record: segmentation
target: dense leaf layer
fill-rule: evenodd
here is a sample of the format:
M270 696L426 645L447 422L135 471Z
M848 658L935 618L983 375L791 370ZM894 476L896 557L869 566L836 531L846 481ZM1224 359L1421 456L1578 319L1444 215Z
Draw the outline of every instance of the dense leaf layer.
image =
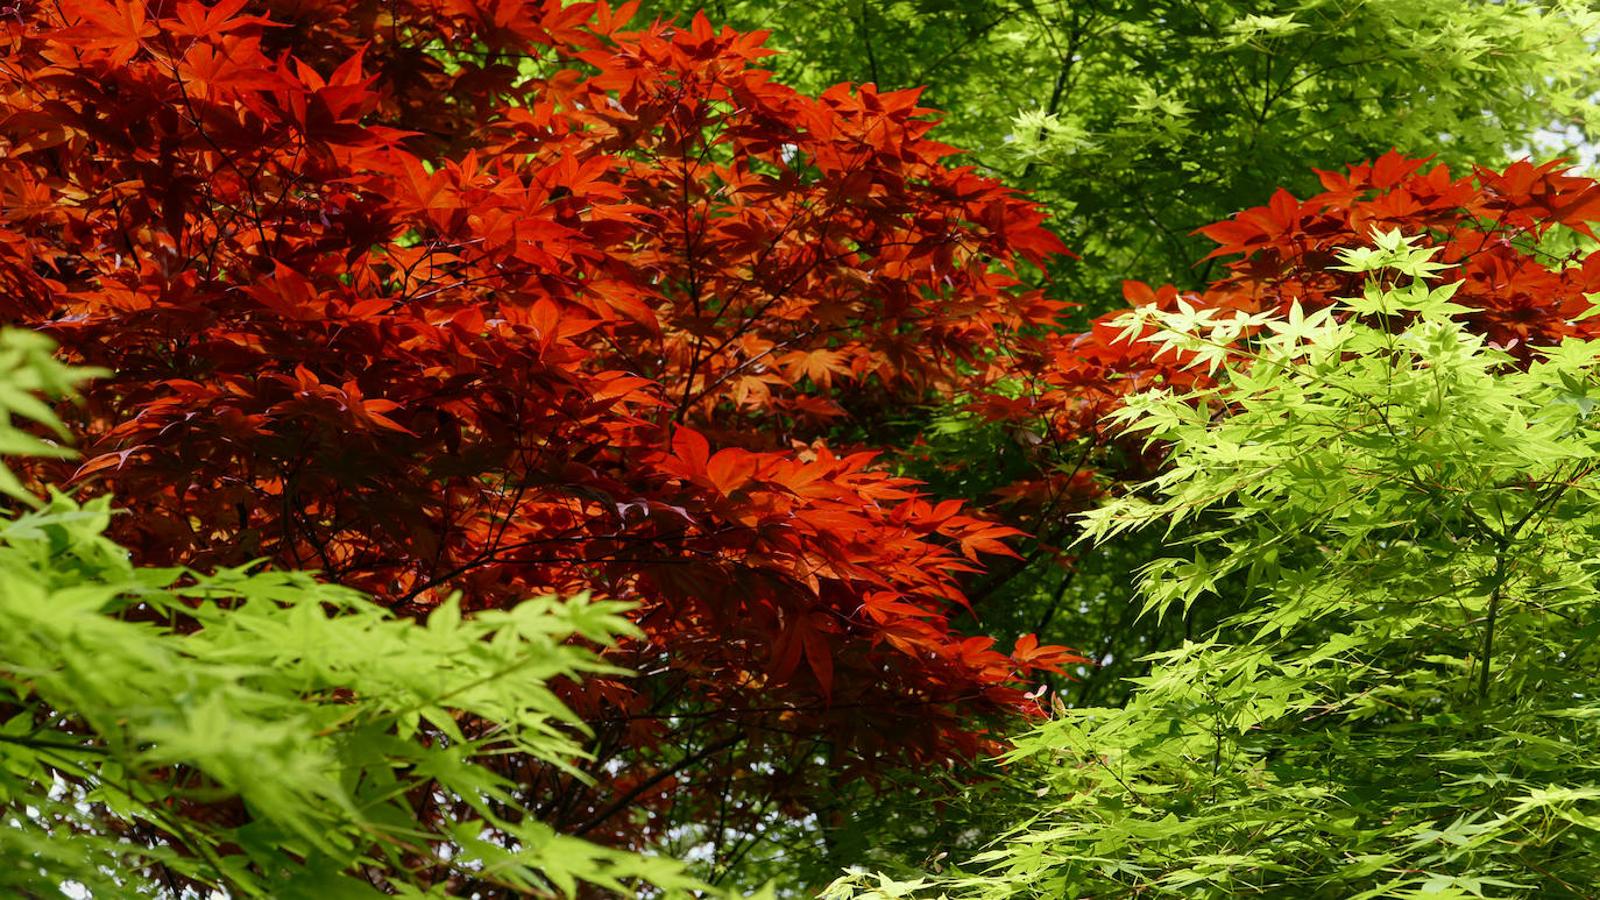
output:
M269 4L76 0L29 6L5 24L0 282L6 321L49 331L71 358L116 372L89 389L88 464L42 477L112 488L138 508L111 527L143 563L213 569L262 557L364 590L399 613L422 615L459 589L471 608L506 607L531 595L592 591L633 601L641 633L610 656L645 675L638 686L589 678L568 697L596 730L595 787L551 767L519 771L529 801L566 830L629 841L687 818L747 827L814 794L805 772L823 759L845 780L889 762L946 763L995 745L975 716L1036 710L1023 679L1071 659L1064 649L962 636L949 621L966 607L958 580L1017 531L929 499L861 452L835 453L818 437L841 408L937 396L987 358L1000 333L1048 321L1059 307L1018 286L1017 267L1062 250L1033 206L971 170L949 167L914 94L838 88L814 99L777 85L751 62L765 56L760 35L663 25L622 33L627 8L463 2Z

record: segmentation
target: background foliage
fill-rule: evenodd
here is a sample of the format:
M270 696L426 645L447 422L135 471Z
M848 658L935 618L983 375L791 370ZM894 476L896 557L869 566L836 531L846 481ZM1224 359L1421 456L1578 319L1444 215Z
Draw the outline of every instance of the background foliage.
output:
M773 31L772 45L789 52L772 63L780 79L815 91L839 81L874 82L882 89L926 87L925 100L944 111L943 139L969 150L976 161L1047 204L1055 226L1083 261L1053 267L1062 295L1099 313L1114 306L1119 280L1129 278L1196 289L1211 270L1195 262L1209 249L1191 231L1266 200L1276 186L1303 193L1316 187L1308 169L1338 167L1397 149L1454 164L1499 165L1530 144L1533 133L1554 126L1547 153L1585 139L1598 70L1589 42L1599 24L1590 5L1571 1L1494 3L1477 0L1247 0L1097 0L1093 2L905 0L825 0L813 3L719 0L710 7L723 22ZM698 3L646 2L645 12L684 16Z

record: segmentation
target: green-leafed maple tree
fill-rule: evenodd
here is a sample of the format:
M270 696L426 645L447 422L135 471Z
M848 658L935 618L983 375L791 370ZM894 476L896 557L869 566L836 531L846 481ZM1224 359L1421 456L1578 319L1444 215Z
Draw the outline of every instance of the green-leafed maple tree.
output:
M1188 362L1205 377L1184 387L1152 386L1131 396L1113 418L1118 426L1171 449L1163 473L1086 516L1086 535L1096 541L1148 527L1167 530L1168 546L1140 570L1140 613L1185 621L1203 604L1216 611L1184 641L1151 654L1123 706L1058 707L1053 719L1019 738L1008 758L1024 787L990 846L948 871L909 879L852 874L824 897L1052 898L1066 896L1584 897L1600 877L1600 791L1591 752L1600 718L1593 690L1600 603L1595 587L1600 515L1600 433L1595 417L1600 341L1570 332L1531 351L1485 335L1469 260L1423 235L1378 228L1371 246L1347 246L1326 259L1330 279L1356 281L1356 290L1330 302L1256 308L1146 305L1118 318L1125 340Z

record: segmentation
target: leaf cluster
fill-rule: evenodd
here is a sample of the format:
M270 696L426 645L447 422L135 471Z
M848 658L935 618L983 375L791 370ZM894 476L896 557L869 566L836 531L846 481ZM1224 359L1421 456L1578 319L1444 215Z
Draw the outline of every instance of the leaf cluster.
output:
M463 616L456 600L438 607L423 625L395 618L362 594L297 573L242 566L202 573L190 569L138 567L105 533L113 514L108 496L83 503L55 492L46 504L0 522L0 811L0 893L24 896L138 896L203 888L256 897L458 896L464 894L572 896L582 883L619 892L688 890L696 884L672 861L637 856L558 834L517 802L500 760L512 756L539 760L581 778L583 724L555 691L561 680L619 672L589 650L633 631L617 602L530 600L511 609ZM92 374L51 360L51 342L32 334L0 331L0 399L37 422L54 421L32 391L62 395ZM12 453L66 453L0 421L0 445ZM432 816L419 817L414 804L424 795L433 797Z
M1125 427L1171 448L1165 472L1092 513L1086 531L1093 540L1158 526L1169 531L1168 551L1140 572L1141 609L1150 616L1180 616L1202 596L1224 604L1229 614L1190 642L1153 655L1124 707L1066 709L1018 741L1008 759L1038 800L1014 808L1015 827L956 872L909 882L855 875L836 883L831 896L1047 897L1294 892L1316 896L1583 896L1600 878L1600 778L1589 752L1600 715L1593 689L1600 619L1595 566L1600 557L1600 434L1592 414L1600 345L1572 337L1525 365L1468 329L1429 249L1391 232L1370 252L1344 253L1342 264L1373 279L1370 292L1319 312L1221 314L1147 309L1126 318L1132 337L1216 370L1213 387L1142 392L1117 416Z

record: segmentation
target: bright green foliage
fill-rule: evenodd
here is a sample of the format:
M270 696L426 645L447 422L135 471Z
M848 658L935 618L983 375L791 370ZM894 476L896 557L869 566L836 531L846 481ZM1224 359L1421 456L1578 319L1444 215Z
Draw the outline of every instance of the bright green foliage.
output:
M424 625L398 620L353 591L321 583L304 574L235 569L210 573L133 567L125 551L101 535L111 516L108 497L82 505L58 493L46 505L0 523L0 876L0 895L46 897L84 888L102 898L173 894L184 886L220 888L237 897L460 896L491 889L532 896L573 894L582 881L627 894L692 887L676 863L618 852L561 835L524 814L492 760L511 752L573 768L582 726L549 687L557 678L614 671L588 649L630 629L616 603L531 600L509 610L463 616L455 602L437 609ZM27 333L0 333L0 401L12 412L49 425L54 417L26 391L39 387L59 396L87 374L51 362L48 342ZM0 418L0 445L9 453L59 453ZM447 820L418 822L408 799L425 790L449 799Z
M1055 718L1018 740L1009 761L1037 798L1013 810L1014 829L958 872L905 883L861 874L838 882L829 896L1063 897L1164 894L1235 896L1260 892L1335 897L1587 896L1600 879L1600 701L1595 692L1600 599L1595 583L1600 554L1600 430L1595 423L1600 344L1568 341L1525 370L1462 326L1448 289L1429 289L1430 255L1394 233L1343 260L1350 270L1375 273L1366 295L1321 313L1250 317L1212 310L1136 311L1127 318L1131 338L1153 341L1217 371L1216 387L1187 397L1160 391L1140 396L1120 415L1128 427L1172 447L1171 466L1153 482L1091 514L1088 531L1095 540L1159 524L1187 535L1141 572L1145 614L1179 618L1202 595L1233 610L1221 625L1157 656L1123 708L1058 709Z
M1587 4L1566 0L1496 3L1483 0L1247 0L1051 2L1000 0L720 0L705 7L712 18L739 27L772 29L772 45L790 52L773 63L783 81L813 90L841 81L871 81L886 89L927 86L926 101L947 113L940 139L974 151L977 160L1043 200L1081 262L1057 267L1070 298L1099 312L1117 305L1116 285L1124 277L1198 287L1205 277L1190 265L1211 248L1188 233L1267 199L1277 185L1303 195L1317 187L1309 166L1330 169L1397 149L1455 164L1496 164L1552 123L1584 129L1600 67L1585 38L1600 34L1600 22ZM645 0L644 12L683 15L703 6L700 0Z
M9 456L71 458L73 452L56 442L42 439L19 425L30 422L47 430L63 441L69 438L66 429L53 410L38 396L59 397L71 395L75 386L104 372L95 369L66 367L51 356L55 345L47 338L25 330L0 329L0 461ZM38 502L7 467L0 463L0 494L32 505Z

